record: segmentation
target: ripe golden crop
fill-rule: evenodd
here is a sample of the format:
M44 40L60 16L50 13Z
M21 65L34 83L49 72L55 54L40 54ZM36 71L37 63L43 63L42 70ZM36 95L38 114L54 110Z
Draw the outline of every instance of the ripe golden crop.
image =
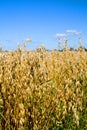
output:
M49 130L49 129L53 130L54 128L57 130L61 128L65 130L70 126L70 128L74 130L79 129L79 128L82 124L85 130L87 129L87 115L86 117L87 111L86 105L87 103L87 52L83 50L73 51L71 51L68 49L62 52L56 51L47 51L44 49L33 51L23 51L19 49L17 51L9 52L2 52L0 55L0 129L5 130Z

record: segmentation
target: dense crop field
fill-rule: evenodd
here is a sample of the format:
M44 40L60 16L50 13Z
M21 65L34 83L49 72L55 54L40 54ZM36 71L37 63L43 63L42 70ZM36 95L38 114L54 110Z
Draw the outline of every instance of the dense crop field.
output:
M76 51L71 51L67 49L62 52L58 51L48 51L41 49L42 50L30 51L22 51L19 49L16 51L10 52L1 52L0 55L0 130L77 130L87 130L87 52L82 49L80 49Z

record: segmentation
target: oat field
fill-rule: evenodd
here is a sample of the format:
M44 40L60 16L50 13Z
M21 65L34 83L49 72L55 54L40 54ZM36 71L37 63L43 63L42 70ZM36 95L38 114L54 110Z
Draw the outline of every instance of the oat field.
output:
M0 54L0 130L77 130L87 130L87 52L83 49L79 49L76 51L71 51L67 49L61 52L52 50L53 51L47 51L43 49L32 51L23 51L20 49L16 50L18 51L14 51L2 52Z

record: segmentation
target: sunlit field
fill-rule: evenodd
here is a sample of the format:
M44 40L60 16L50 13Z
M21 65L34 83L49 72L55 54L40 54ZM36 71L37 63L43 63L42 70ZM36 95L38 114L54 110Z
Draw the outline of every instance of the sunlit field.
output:
M62 51L54 51L56 50L48 51L44 48L40 48L34 51L22 51L19 47L17 51L0 52L0 130L77 130L87 130L87 53L84 49L80 48L76 51L75 50L71 51L68 49L66 49Z

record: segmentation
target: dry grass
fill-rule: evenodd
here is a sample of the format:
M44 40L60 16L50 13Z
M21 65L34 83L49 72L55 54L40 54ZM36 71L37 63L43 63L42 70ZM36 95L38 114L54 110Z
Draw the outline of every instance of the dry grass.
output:
M86 109L87 101L87 52L81 49L77 51L69 51L68 49L62 52L56 51L51 51L49 52L42 49L37 51L21 51L19 48L18 50L14 52L10 52L2 53L0 55L0 129L3 130L61 130L59 129L66 130L74 130L78 129L85 130L87 129L87 115L86 117L87 111L87 107Z

